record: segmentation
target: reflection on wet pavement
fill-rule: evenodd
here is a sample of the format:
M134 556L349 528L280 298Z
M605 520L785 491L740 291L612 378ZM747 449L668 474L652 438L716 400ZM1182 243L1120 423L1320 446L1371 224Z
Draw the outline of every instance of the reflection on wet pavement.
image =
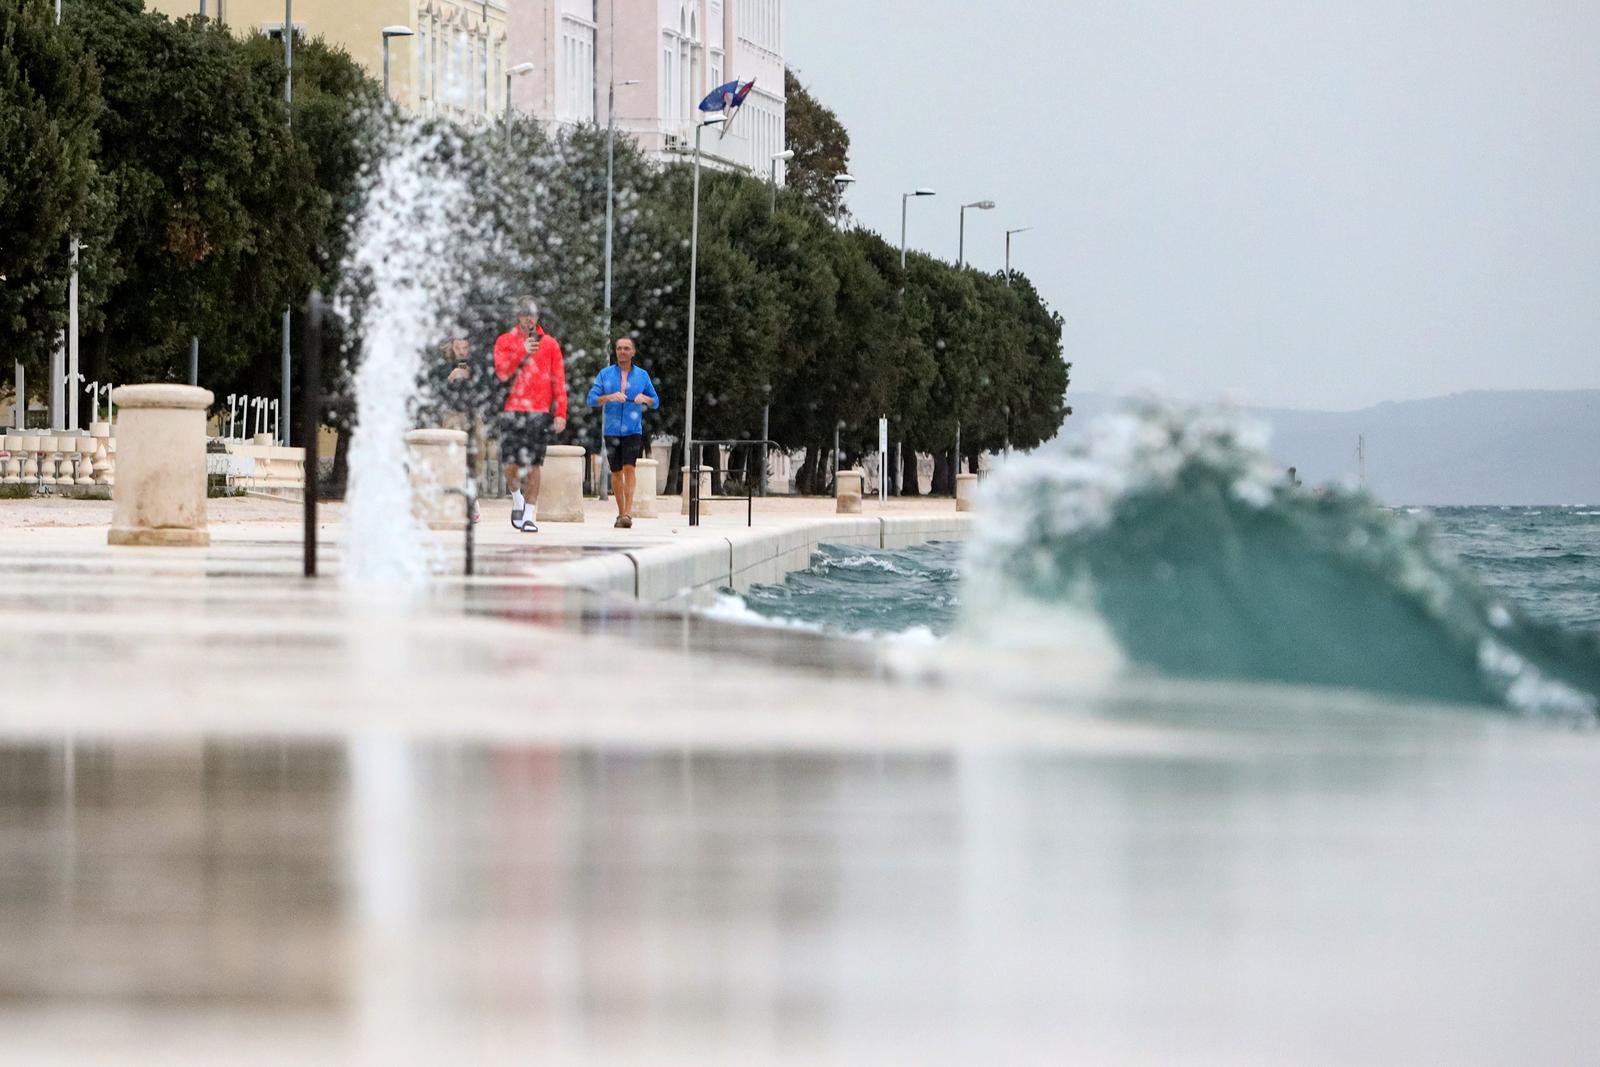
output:
M228 742L15 744L0 750L0 1037L10 1049L109 1054L151 1018L185 1024L158 1046L180 1062L232 1034L249 1037L240 1056L298 1051L327 1062L441 1062L455 1057L547 1062L1096 1062L1242 1059L1287 1062L1574 1062L1595 1032L1590 1005L1600 908L1561 811L1503 807L1506 796L1564 798L1600 812L1592 761L1444 758L1436 765L1367 755L1270 766L1250 760L1171 760L990 754L778 753L708 754L521 745L415 743L380 737L341 743ZM85 1029L64 1035L48 1024L80 1016Z

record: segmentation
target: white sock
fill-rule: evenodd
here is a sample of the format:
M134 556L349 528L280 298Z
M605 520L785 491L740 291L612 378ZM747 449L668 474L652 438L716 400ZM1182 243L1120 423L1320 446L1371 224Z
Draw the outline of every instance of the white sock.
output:
M520 490L514 490L511 499L513 513L524 509L524 497Z
M527 508L525 518L530 521L536 521L537 513L537 500L527 504Z

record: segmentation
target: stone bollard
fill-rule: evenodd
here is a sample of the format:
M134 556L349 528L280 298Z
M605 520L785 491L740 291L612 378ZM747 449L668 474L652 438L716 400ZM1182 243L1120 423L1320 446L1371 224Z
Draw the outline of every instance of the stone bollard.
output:
M208 545L205 418L214 394L202 388L173 384L148 384L117 387L111 397L117 409L117 481L113 493L113 519L107 543L117 545L202 547Z
M411 511L416 520L434 530L462 530L466 524L465 504L460 492L466 485L466 436L464 431L430 428L408 431L405 436L411 487Z
M547 448L537 509L538 520L542 522L583 522L585 518L583 491L584 448L574 445L552 445Z
M864 477L863 472L856 470L838 470L835 477L836 495L836 512L843 514L859 514L862 510L862 497Z
M978 475L970 473L957 473L955 477L955 495L956 511L961 512L974 510L974 498L978 481Z
M658 499L657 484L658 460L646 457L638 460L636 466L634 506L634 518L654 518L658 516L657 503Z
M702 468L700 475L700 495L699 512L702 517L711 513L711 471L707 468ZM689 514L689 468L685 466L680 468L681 484L682 488L680 514L685 515Z

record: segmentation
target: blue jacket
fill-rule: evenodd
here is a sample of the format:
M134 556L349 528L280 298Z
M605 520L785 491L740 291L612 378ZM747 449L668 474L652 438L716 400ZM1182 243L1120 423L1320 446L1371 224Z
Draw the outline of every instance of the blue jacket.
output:
M632 402L632 398L642 393L650 398L652 407L659 407L659 397L649 374L636 364L631 367L626 387L622 384L620 368L613 364L605 367L597 376L588 394L587 404L591 407L599 406L599 397L622 391L630 398L626 403L611 402L605 405L603 415L603 435L608 436L623 436L643 434L642 418L644 405Z

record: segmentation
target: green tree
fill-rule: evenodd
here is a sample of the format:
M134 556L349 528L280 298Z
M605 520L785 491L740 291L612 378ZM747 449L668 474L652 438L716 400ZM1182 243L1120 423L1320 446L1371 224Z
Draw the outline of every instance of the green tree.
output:
M850 139L848 133L833 111L816 99L799 80L792 70L785 69L785 147L795 153L786 168L786 183L809 203L829 217L834 216L837 206L837 191L832 178L848 171Z
M23 364L31 380L43 384L49 356L67 320L68 240L88 231L96 206L95 125L101 110L98 75L71 27L57 27L49 0L13 0L0 5L0 162L0 310L0 351Z
M112 274L101 323L90 322L86 345L96 376L123 381L180 377L191 333L207 340L207 368L214 372L250 359L250 335L268 331L274 311L299 298L316 279L314 244L333 214L306 147L291 136L280 99L281 68L253 60L248 49L221 27L194 18L178 22L143 11L140 0L80 0L66 6L64 18L81 36L101 73L105 109L99 120L100 165L114 189L116 215L110 232L84 254L96 267Z

